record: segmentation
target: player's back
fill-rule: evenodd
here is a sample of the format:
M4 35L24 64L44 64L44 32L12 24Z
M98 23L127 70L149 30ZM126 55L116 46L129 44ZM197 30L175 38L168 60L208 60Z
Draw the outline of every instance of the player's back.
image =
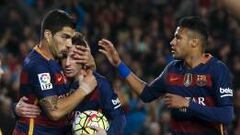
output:
M48 96L61 96L68 92L66 88L64 76L62 74L62 70L57 61L46 59L37 48L34 48L25 59L21 73L20 84L20 97L26 96L28 99L27 103L38 105L39 100ZM64 134L64 130L65 118L57 121L50 120L47 116L45 112L41 109L42 111L40 115L33 119L33 118L20 117L17 121L13 135L14 134L26 134L43 135L41 134L48 135L59 135Z

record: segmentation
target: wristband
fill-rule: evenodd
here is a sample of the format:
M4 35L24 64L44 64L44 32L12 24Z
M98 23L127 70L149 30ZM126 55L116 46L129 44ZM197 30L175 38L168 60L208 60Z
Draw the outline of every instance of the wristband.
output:
M117 68L119 72L121 78L125 79L130 75L131 71L122 61L118 66Z
M81 82L79 88L85 92L87 94L89 94L92 90L90 86L86 83L85 82Z

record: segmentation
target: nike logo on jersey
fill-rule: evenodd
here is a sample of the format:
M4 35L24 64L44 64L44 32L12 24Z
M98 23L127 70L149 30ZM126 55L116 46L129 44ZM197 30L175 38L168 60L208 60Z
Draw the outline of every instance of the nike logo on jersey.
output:
M170 77L170 82L176 81L180 79L181 78L176 77L172 77L171 79Z
M56 85L60 85L65 84L65 82L64 75L60 73L56 73L54 77L55 83Z
M59 82L61 81L63 77L61 76L60 75L57 79L58 83Z

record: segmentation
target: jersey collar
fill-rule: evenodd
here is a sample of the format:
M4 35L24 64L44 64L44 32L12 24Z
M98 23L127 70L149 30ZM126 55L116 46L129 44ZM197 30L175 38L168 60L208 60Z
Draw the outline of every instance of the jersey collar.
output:
M210 55L212 54L207 53L203 54L201 58L201 63L203 64L207 64L205 63L209 62L209 60L214 56Z
M38 46L35 46L33 49L42 56L49 61L50 60L52 59L48 57L46 53L41 50Z

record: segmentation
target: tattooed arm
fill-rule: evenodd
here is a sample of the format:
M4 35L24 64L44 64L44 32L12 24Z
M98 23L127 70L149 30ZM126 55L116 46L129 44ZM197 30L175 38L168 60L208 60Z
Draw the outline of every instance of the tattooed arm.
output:
M82 90L76 90L74 93L67 97L63 98L59 98L56 96L52 96L46 97L40 100L40 104L46 113L48 117L52 120L58 120L70 112L83 100L86 95Z
M97 83L94 76L93 76L91 72L91 75L87 75L84 79L85 85L81 82L81 84L79 88L70 95L66 97L62 98L58 98L57 96L49 96L42 99L39 102L42 107L50 119L54 120L58 120L73 110L84 98L87 94L88 94L96 87ZM86 86L87 83L88 85L89 86ZM89 87L87 88L85 87Z

